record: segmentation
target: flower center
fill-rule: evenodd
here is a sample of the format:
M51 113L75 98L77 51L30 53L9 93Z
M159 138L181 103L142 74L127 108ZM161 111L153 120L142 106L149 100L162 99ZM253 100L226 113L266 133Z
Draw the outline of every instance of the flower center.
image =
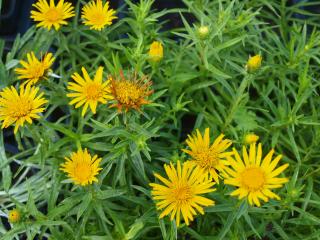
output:
M95 83L91 83L93 84L88 85L86 89L86 96L88 100L95 100L95 101L102 97L102 93L101 89L99 85Z
M241 176L242 180L241 182L243 186L247 189L251 191L256 191L260 189L264 186L265 182L265 175L263 171L260 168L256 167L250 167L242 172Z
M11 110L11 114L10 115L14 118L21 118L26 116L30 114L32 110L33 107L31 102L27 99L20 98L20 101L17 102Z
M44 68L42 63L37 63L39 64L35 64L30 70L30 75L34 76L32 77L35 78L41 78L44 74Z
M97 13L97 14L93 16L92 21L95 25L104 25L105 23L105 15L100 13Z
M141 94L141 89L139 89L137 85L133 83L129 82L118 82L116 86L116 92L118 101L122 104L131 105L135 105L133 104L137 103L140 98Z
M61 15L59 11L58 12L56 8L52 8L50 9L46 12L46 18L48 22L52 23L56 23L61 19Z
M177 188L173 190L173 195L174 199L181 202L182 201L187 201L191 199L192 198L192 194L190 186L186 185L181 185L183 186L178 186Z
M75 174L80 181L83 182L87 181L90 178L91 174L91 166L85 163L80 163L76 165L74 170Z
M218 165L219 161L219 157L217 152L209 149L203 149L202 151L195 154L194 157L194 158L200 167L208 169L213 168Z

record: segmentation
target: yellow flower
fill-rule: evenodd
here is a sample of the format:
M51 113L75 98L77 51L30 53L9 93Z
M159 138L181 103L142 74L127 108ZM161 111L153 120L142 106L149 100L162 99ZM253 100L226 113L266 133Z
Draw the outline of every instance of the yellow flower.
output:
M237 151L233 149L235 160L231 156L228 160L230 164L230 168L227 168L227 175L224 180L225 184L232 185L239 188L231 193L232 196L236 196L240 199L247 197L249 204L259 206L261 205L259 199L261 199L265 202L267 202L271 199L279 199L281 198L270 190L273 189L282 187L283 183L289 182L287 178L276 177L285 170L290 165L285 164L277 168L276 167L283 155L279 155L272 160L272 157L274 152L273 148L264 158L262 162L262 147L260 143L256 152L256 144L250 144L249 156L245 147L243 147L243 160L240 156Z
M150 185L153 189L151 193L154 200L157 201L156 206L158 210L162 212L158 218L162 218L170 214L170 218L171 222L175 217L177 226L179 227L181 215L188 226L190 221L193 221L193 216L197 215L197 212L204 214L203 206L209 206L214 205L214 201L211 200L200 195L215 191L216 189L211 187L215 184L206 174L203 174L203 170L188 162L183 163L181 167L180 161L177 161L177 170L171 162L170 165L164 165L167 176L167 179L158 174L153 174L164 184L150 183Z
M8 219L10 223L16 223L20 221L21 216L20 211L16 209L13 209L9 211L8 214Z
M50 5L47 0L38 0L38 2L32 5L39 11L31 11L31 18L35 21L39 22L36 27L43 27L48 29L49 31L53 26L57 31L61 26L62 25L67 25L67 22L64 20L75 16L74 12L74 8L71 3L64 2L64 0L59 0L58 4L56 5L55 6L54 0L50 0Z
M0 120L3 121L2 128L6 128L11 125L15 123L14 133L16 133L19 127L24 125L26 120L30 125L32 123L32 119L36 119L40 118L39 113L43 112L46 108L40 107L48 101L44 98L41 97L45 94L41 93L37 96L39 89L38 87L30 87L30 85L25 86L27 87L21 86L18 94L17 90L13 86L5 88L0 93Z
M196 134L192 135L193 136L188 135L188 140L187 138L186 142L190 149L191 150L183 149L182 150L191 156L193 163L205 170L205 172L211 176L219 184L219 172L223 172L226 167L227 163L226 158L232 154L231 152L225 152L228 147L232 144L232 141L228 139L223 139L225 135L221 134L215 140L210 147L210 137L209 133L210 129L206 127L205 132L203 137L199 130L196 130Z
M91 157L86 148L85 150L80 149L76 152L71 153L71 154L70 158L66 157L65 158L65 163L61 164L60 170L61 170L68 174L68 177L76 184L84 186L90 184L92 184L92 182L98 182L98 180L95 176L103 169L98 167L102 159L95 155Z
M245 144L251 145L249 144L255 143L259 140L259 136L256 135L252 133L249 133L245 135L244 140Z
M109 95L110 93L109 80L103 82L103 67L99 67L95 75L94 80L91 79L88 73L84 67L82 67L83 78L77 73L73 73L72 77L75 82L69 82L67 89L75 91L67 94L67 97L75 98L68 103L71 105L75 104L75 108L78 108L84 105L82 112L82 116L84 116L89 106L93 114L95 114L98 103L107 104L107 99L111 99L113 98Z
M262 59L261 55L256 55L254 56L249 58L249 59L246 66L247 71L251 72L255 71L261 67Z
M140 79L137 79L136 73L132 74L128 79L125 78L122 72L120 72L120 78L118 79L111 77L111 93L116 103L111 105L110 107L117 107L119 112L121 112L123 108L126 112L130 109L134 109L140 111L141 106L150 103L146 98L154 92L149 89L152 84L146 76Z
M41 79L47 79L47 73L52 70L50 68L54 61L54 58L52 57L52 53L48 53L39 61L36 57L34 53L35 52L31 52L27 54L27 62L22 60L20 60L20 64L25 68L16 68L15 71L18 75L18 79L26 79L26 81L22 84L35 84Z
M207 36L209 32L209 30L208 26L202 26L198 28L198 33L201 39L205 39Z
M88 26L92 26L89 28L92 29L100 31L106 26L108 26L112 24L112 20L117 19L117 16L115 16L116 11L112 9L109 9L109 1L108 1L103 5L102 0L98 0L94 1L94 0L86 4L82 9L82 17L84 20L84 24Z
M149 51L149 57L151 61L155 62L159 62L163 57L163 47L161 43L157 41L154 41L151 45Z

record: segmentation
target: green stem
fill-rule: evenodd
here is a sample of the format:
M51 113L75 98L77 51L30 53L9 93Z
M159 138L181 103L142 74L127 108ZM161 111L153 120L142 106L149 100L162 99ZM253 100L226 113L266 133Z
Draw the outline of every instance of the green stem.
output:
M225 123L223 127L224 132L225 131L232 121L234 117L234 115L241 101L246 93L245 92L246 88L248 87L250 83L253 78L253 75L249 74L245 76L239 87L237 91L237 93L233 102L230 110L226 118Z

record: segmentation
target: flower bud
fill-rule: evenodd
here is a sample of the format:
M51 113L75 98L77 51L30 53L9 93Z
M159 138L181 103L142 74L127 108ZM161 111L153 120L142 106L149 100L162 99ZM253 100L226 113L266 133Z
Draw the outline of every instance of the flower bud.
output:
M8 219L10 223L15 223L19 222L21 217L20 212L19 210L15 209L11 210L10 210L8 214Z
M248 62L247 63L246 68L248 72L253 72L260 68L261 66L262 59L261 55L256 55L254 56L249 58Z
M204 39L208 36L209 30L208 26L202 26L198 28L198 34L201 39Z
M163 57L163 47L161 43L157 41L155 41L151 44L149 52L149 57L152 62L159 62Z
M249 144L247 145L254 143L255 143L259 140L259 136L256 135L252 133L249 133L245 135L244 140L245 144Z

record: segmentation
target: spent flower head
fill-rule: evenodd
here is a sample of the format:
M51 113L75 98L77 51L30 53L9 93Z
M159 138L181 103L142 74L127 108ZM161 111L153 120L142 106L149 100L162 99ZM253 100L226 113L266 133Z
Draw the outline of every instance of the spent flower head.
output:
M119 112L123 110L127 111L131 109L134 109L141 112L141 106L148 104L151 102L146 98L154 92L150 88L152 84L148 77L144 76L139 79L136 73L130 73L126 78L121 70L119 77L111 77L111 93L115 102L109 107L117 107Z

